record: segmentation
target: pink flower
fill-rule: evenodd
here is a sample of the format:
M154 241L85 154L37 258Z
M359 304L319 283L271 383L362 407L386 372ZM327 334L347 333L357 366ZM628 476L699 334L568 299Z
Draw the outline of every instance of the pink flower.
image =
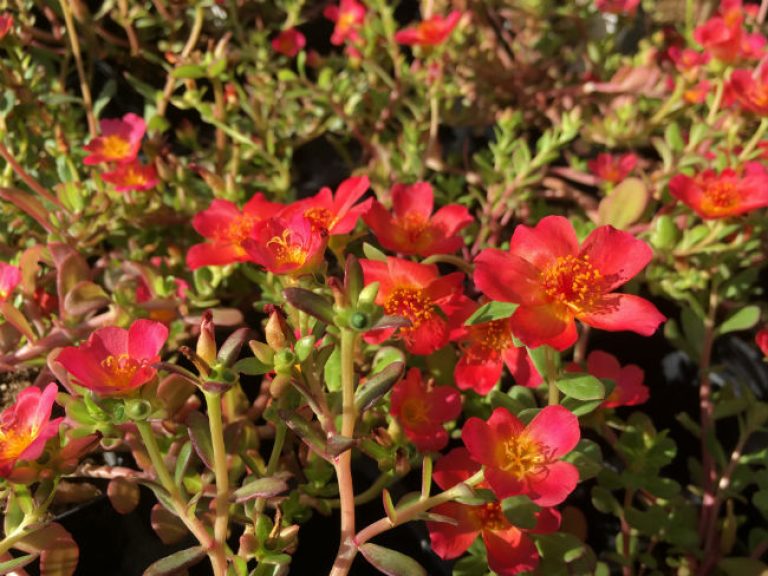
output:
M486 547L489 567L500 576L507 576L535 570L539 562L539 555L535 545L528 533L548 533L556 531L560 525L560 515L555 509L545 508L537 512L537 524L533 530L524 530L510 524L504 515L499 502L490 502L476 507L455 502L451 502L435 507L432 512L453 519L455 524L444 522L427 522L432 548L437 555L444 559L452 559L461 556L473 543L480 534ZM466 449L456 448L437 461L433 476L436 484L446 490L467 479L479 469L479 465L472 461Z
M375 235L383 248L406 255L417 255L425 257L435 254L448 254L458 251L465 243L458 234L460 230L470 224L473 220L466 207L455 204L446 205L433 214L434 197L431 185L426 182L419 182L411 185L397 184L392 187L391 192L394 213L390 214L379 202L374 202L364 219Z
M0 13L0 40L2 40L8 33L12 29L14 21L13 14L8 12Z
M101 136L95 138L83 148L90 153L84 160L85 165L93 165L108 162L115 162L121 164L131 163L135 160L139 151L142 139L146 130L146 125L143 119L135 114L129 113L121 119L105 119L100 121Z
M577 417L560 405L544 407L527 426L505 408L496 408L487 422L475 417L469 418L462 429L462 438L473 460L483 465L485 469L485 478L498 498L502 499L510 496L527 495L539 506L553 506L561 503L575 489L580 476L575 466L559 459L578 445L580 433Z
M17 267L0 261L0 304L8 300L16 287L21 282L21 270Z
M674 63L678 71L682 73L696 73L700 67L706 65L710 59L710 54L699 52L689 48L682 49L676 46L671 46L668 51L669 57Z
M143 165L140 161L136 160L130 163L117 165L111 172L106 172L101 175L103 180L114 185L116 190L120 192L135 190L136 191L144 191L154 188L159 182L158 176L155 168L153 164Z
M452 32L463 15L460 11L453 11L446 17L437 15L421 22L416 25L397 32L394 37L395 41L404 45L435 46L444 42Z
M768 63L763 62L756 71L740 69L733 72L730 78L730 88L735 99L742 108L760 116L768 116Z
M620 155L614 155L607 153L599 153L596 159L588 161L588 168L593 174L602 180L613 184L617 184L624 180L636 167L638 159L636 155L632 153Z
M331 236L347 234L353 231L359 218L367 213L373 200L369 199L356 203L370 187L370 182L367 176L349 178L342 182L338 187L334 196L330 188L326 187L322 188L315 196L295 202L288 206L281 212L280 217L289 219L298 214L309 220L315 229L324 231Z
M433 386L432 381L424 382L420 370L412 367L405 378L397 383L392 389L390 414L399 421L407 436L421 452L441 450L448 444L448 435L442 423L456 419L461 412L461 396L457 389L447 386Z
M640 4L640 0L595 0L595 5L598 10L605 13L620 14L625 14L630 15L634 14Z
M252 236L244 241L243 245L250 259L272 273L297 276L314 272L322 263L327 242L327 232L323 229L318 230L310 220L301 215L296 215L289 219L278 216L260 222L255 225Z
M83 386L101 396L125 396L152 380L156 375L156 370L151 366L160 361L159 352L168 337L168 328L160 322L142 319L134 321L128 330L117 327L106 327L93 332L86 342L76 347L64 347L55 359Z
M281 31L272 41L271 44L274 51L291 58L295 57L306 45L306 38L300 31L294 28Z
M365 18L366 12L365 6L355 0L340 0L339 6L327 6L322 14L328 19L336 23L330 40L333 45L343 45L345 42L356 43L361 39L359 31Z
M756 59L760 57L766 42L765 38L759 34L748 34L743 30L744 13L741 0L724 0L721 4L717 15L711 18L694 30L694 38L712 57L724 62L731 63L739 60Z
M48 440L57 435L63 418L50 419L58 388L55 383L49 383L43 391L33 385L20 392L15 403L4 410L0 416L0 478L8 478L17 462L22 460L33 461L40 457Z

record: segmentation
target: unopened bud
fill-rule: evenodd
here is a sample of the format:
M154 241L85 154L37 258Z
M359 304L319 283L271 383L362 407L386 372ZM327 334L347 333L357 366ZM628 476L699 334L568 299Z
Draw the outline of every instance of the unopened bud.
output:
M249 346L255 357L263 364L271 366L273 364L274 352L266 343L255 340L249 341Z
M282 397L289 388L290 386L290 377L286 375L282 374L278 374L271 380L269 389L271 396L276 399Z
M131 420L138 421L142 421L147 419L151 412L151 406L148 401L139 399L131 399L125 401L125 413Z
M270 348L276 352L281 350L289 346L288 329L281 312L277 309L273 309L265 327L266 341Z
M361 291L358 300L358 306L364 305L368 304L369 305L374 303L376 299L378 292L380 284L379 282L372 282L364 287Z
M288 349L284 349L275 354L274 359L274 366L277 373L282 374L290 375L292 369L297 360L295 354Z
M197 342L196 353L201 358L210 366L215 365L217 354L217 349L215 337L215 328L211 311L204 311L200 326L200 334Z

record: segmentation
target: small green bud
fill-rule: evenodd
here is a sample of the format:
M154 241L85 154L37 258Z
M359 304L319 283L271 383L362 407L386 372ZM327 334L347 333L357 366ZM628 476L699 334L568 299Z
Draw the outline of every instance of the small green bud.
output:
M365 314L359 311L352 314L349 320L349 323L352 328L356 330L364 330L369 327L370 323L369 317Z
M375 302L378 292L380 284L379 282L372 282L364 287L361 291L357 302L358 306L368 304L372 304Z
M276 353L274 359L274 363L275 369L278 374L285 374L289 375L296 361L296 355L288 349L283 349Z
M668 215L660 215L655 222L653 232L650 239L653 246L658 249L669 249L675 246L679 239L679 231L672 217Z
M132 421L142 421L147 419L151 412L151 405L148 401L139 399L130 399L125 401L125 413Z

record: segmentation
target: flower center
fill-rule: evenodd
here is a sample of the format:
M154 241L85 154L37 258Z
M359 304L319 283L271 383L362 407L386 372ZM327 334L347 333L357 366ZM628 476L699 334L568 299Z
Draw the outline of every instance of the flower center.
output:
M512 337L510 332L508 319L501 319L475 325L469 327L469 331L473 342L481 348L484 354L501 353L512 345Z
M101 361L101 365L108 374L109 378L108 384L115 388L122 388L129 385L135 373L144 365L145 361L139 361L131 357L127 354L122 354L118 356L110 355Z
M356 17L354 11L344 11L339 14L338 19L336 24L339 32L344 33L351 29L355 25L356 21Z
M541 471L548 462L548 458L542 445L523 434L508 438L501 444L498 456L501 469L506 471L521 479L527 476Z
M241 215L233 220L224 231L221 235L221 239L228 243L232 243L241 254L245 254L245 251L241 244L251 236L255 222L254 218L248 215Z
M734 182L729 180L718 180L710 183L704 190L704 197L702 200L702 208L713 214L718 214L725 213L739 204L740 198L739 192Z
M287 229L282 232L281 236L275 236L266 243L272 252L276 262L280 265L284 265L288 264L295 265L303 265L306 259L307 254L303 247L299 244L290 244L291 231Z
M315 207L308 210L304 213L304 217L311 222L312 226L318 229L329 229L333 220L333 215L330 210L322 207Z
M509 526L509 523L504 515L498 502L489 502L479 507L476 513L481 522L484 530L499 531L503 530Z
M429 417L427 404L423 398L409 398L402 403L401 412L401 417L407 428L419 428L419 427L429 423Z
M589 255L578 257L569 255L559 258L542 272L542 280L544 291L554 300L563 304L576 311L590 307L596 298L602 292L601 287L603 276L589 261Z
M9 292L9 291L3 288L0 288L0 302L4 302L8 297L10 293Z
M431 319L434 313L432 301L425 295L423 290L415 287L397 287L390 295L385 302L384 307L386 314L391 315L403 316L411 321L411 327L400 330L412 330L418 328L422 323Z
M131 146L129 141L118 135L113 134L108 136L102 137L101 150L104 157L110 160L118 160L123 159L129 155Z
M19 457L33 441L38 436L38 429L33 427L20 429L16 428L11 428L7 430L0 430L0 459L5 460L13 460Z

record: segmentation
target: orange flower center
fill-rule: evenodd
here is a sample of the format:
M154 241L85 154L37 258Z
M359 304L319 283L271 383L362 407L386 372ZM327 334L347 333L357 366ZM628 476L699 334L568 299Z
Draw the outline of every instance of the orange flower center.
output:
M338 19L336 25L339 32L343 33L351 29L355 25L356 21L356 17L354 11L344 11L339 14Z
M425 295L423 290L419 288L405 286L407 287L399 287L392 291L385 303L384 307L386 314L391 315L403 316L412 322L410 327L404 330L412 330L418 328L422 323L431 319L434 313L432 301Z
M248 215L241 215L233 220L223 232L220 237L222 241L233 244L241 254L245 254L245 251L241 244L251 236L255 222L254 218Z
M112 387L119 389L129 386L134 374L142 367L144 363L132 358L127 354L122 354L118 356L110 355L101 362L101 365L108 374L109 380L107 384Z
M520 434L509 438L500 444L497 455L499 468L514 475L519 479L541 471L548 461L547 455L541 445L524 434Z
M396 226L403 230L408 236L412 240L416 239L424 233L429 226L429 222L419 214L408 214L403 217L395 220Z
M741 198L738 190L734 182L729 180L722 180L712 182L705 188L702 203L702 209L711 214L724 214L729 212L738 205Z
M316 207L308 210L304 213L304 217L311 222L312 226L318 229L330 229L333 219L333 215L330 210L320 207Z
M592 305L596 297L602 293L601 285L604 277L589 261L589 255L578 257L569 255L557 258L555 262L545 269L542 274L542 282L544 290L549 297L577 312Z
M512 337L509 328L509 323L508 319L502 319L471 326L469 329L473 341L480 345L485 350L499 353L509 348L512 343Z
M4 302L8 297L10 293L9 292L9 291L3 288L0 288L0 302Z
M275 236L267 242L267 246L270 247L276 262L280 265L284 265L288 264L300 266L304 264L308 255L300 244L290 244L291 231L287 229L283 231L281 236Z
M146 184L147 182L146 174L142 171L137 169L133 166L129 166L125 169L123 181L123 185L130 186L137 186Z
M421 397L413 397L405 400L401 407L401 418L406 427L411 428L416 428L429 423L429 416L426 401Z
M118 135L111 135L102 137L101 142L101 152L104 157L111 160L119 160L127 157L130 153L131 146L129 141Z
M38 430L36 427L19 429L18 426L7 430L0 430L0 459L5 460L14 460L19 457L34 440L38 434Z
M500 504L497 502L488 502L479 507L476 513L484 529L495 531L502 531L510 525L503 513Z

